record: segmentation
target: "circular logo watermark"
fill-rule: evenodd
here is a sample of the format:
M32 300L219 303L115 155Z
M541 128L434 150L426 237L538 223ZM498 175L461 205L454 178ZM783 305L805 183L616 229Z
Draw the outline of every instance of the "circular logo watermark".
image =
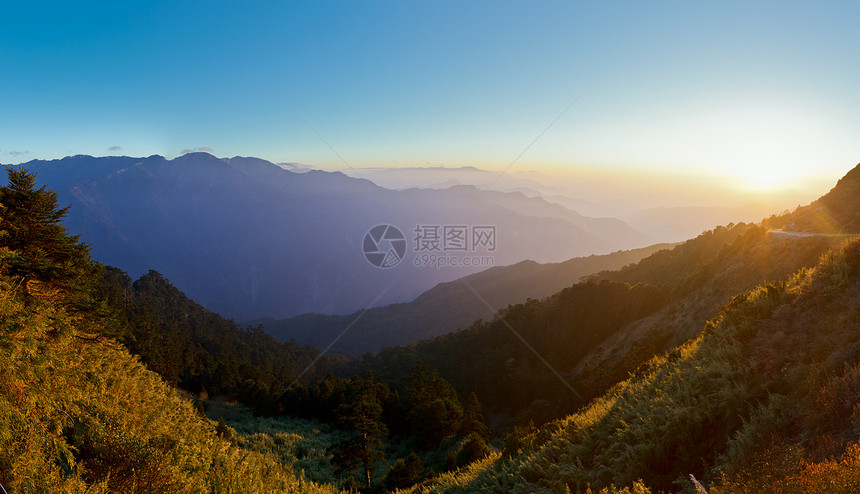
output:
M363 241L363 252L365 257L369 263L378 268L386 269L394 267L401 262L405 255L406 251L407 242L402 232L396 226L385 224L381 224L370 229L366 234Z

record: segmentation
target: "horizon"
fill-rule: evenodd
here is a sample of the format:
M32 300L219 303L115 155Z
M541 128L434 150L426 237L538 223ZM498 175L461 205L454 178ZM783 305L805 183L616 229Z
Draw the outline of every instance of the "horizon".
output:
M683 207L722 207L749 208L757 205L768 207L775 213L808 204L825 194L849 171L858 165L851 166L833 176L825 176L797 184L782 183L764 187L751 186L734 178L712 173L683 172L662 170L643 170L621 171L617 170L513 169L496 169L465 165L458 166L423 164L398 167L350 167L325 169L301 163L277 162L250 155L219 156L211 149L201 150L189 150L173 157L156 153L147 155L111 154L96 155L78 154L46 159L36 158L20 163L0 163L3 166L22 166L34 161L59 161L80 156L96 158L126 157L143 159L158 157L171 161L189 154L206 154L221 161L242 158L261 159L292 173L304 173L308 171L339 172L353 178L366 179L383 188L401 190L415 187L437 189L460 185L474 186L480 189L504 192L518 192L557 203L563 198L604 204L599 215L563 204L567 208L591 217L622 216L639 211ZM464 180L452 178L458 172L466 172L472 175ZM622 201L613 208L605 208L606 201ZM428 177L427 172L432 174L447 173L450 177Z
M0 161L13 164L78 154L176 157L191 151L207 151L219 156L255 156L276 163L298 163L325 170L469 166L496 171L597 176L690 176L701 181L732 182L749 193L791 187L815 195L860 160L860 122L853 115L860 101L851 84L860 71L855 47L860 39L852 25L860 7L846 2L817 6L765 3L752 6L735 2L716 6L661 5L585 6L544 2L527 7L478 3L417 6L376 2L359 6L334 2L302 6L208 4L205 10L186 3L164 7L135 4L40 8L21 4L10 8L9 18L23 19L0 33L5 48L0 60L22 76L0 82L7 115L1 128Z

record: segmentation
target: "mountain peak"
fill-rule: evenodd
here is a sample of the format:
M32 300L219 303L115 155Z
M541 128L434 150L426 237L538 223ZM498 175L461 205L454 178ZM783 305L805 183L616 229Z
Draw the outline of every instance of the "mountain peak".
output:
M196 160L204 160L213 159L218 160L218 158L210 153L201 151L191 152L183 154L174 159L173 161Z

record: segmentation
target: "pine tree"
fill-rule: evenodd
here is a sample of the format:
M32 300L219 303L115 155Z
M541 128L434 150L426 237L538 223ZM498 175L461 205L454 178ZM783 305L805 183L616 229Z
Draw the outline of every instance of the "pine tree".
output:
M9 167L7 171L9 184L0 188L0 229L4 232L0 244L14 252L9 265L9 274L18 277L27 296L32 295L36 284L41 284L46 288L61 291L72 296L88 290L94 271L89 255L89 246L81 242L79 235L70 235L61 222L69 210L68 206L64 208L59 208L57 193L44 186L36 189L36 175L26 169Z
M490 431L485 423L481 404L476 394L473 391L470 395L464 408L462 421L460 426L459 435L465 437L473 434L486 441L490 436Z
M366 485L370 487L375 461L386 459L381 449L382 438L388 434L387 428L380 420L382 412L381 402L388 393L388 387L383 383L374 382L373 375L369 373L366 379L355 376L350 382L353 394L351 399L344 403L338 408L339 424L353 433L335 446L334 460L340 472L355 470L361 464Z
M410 372L410 379L408 389L408 401L409 409L408 420L416 437L426 449L435 448L446 438L456 433L460 424L463 411L455 390L450 383L440 376L436 371L420 361Z

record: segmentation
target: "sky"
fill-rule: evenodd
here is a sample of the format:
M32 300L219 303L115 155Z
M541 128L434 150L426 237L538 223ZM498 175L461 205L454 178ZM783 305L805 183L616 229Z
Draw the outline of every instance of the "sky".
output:
M251 156L327 169L422 166L474 166L495 170L680 176L736 182L750 189L789 186L823 191L860 161L860 5L856 2L657 2L485 1L209 2L9 2L0 21L0 162L10 164L77 154L175 157L193 149L224 157Z

